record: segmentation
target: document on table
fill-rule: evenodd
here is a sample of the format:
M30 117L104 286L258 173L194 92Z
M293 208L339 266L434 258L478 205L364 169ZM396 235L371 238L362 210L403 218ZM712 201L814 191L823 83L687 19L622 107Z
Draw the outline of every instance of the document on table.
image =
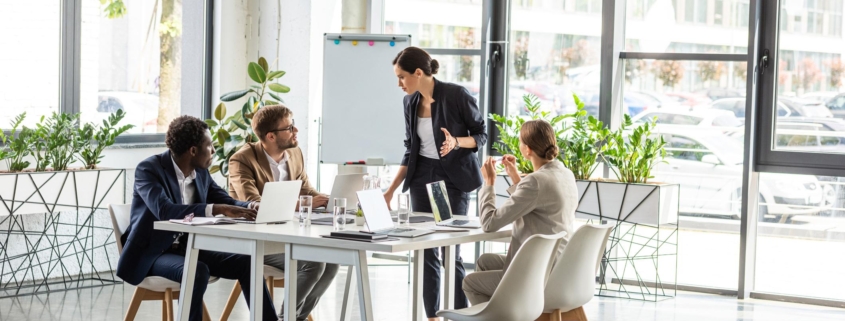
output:
M237 222L231 218L223 217L195 217L188 221L181 219L172 219L168 221L175 223L187 225L205 225L228 224L234 224Z

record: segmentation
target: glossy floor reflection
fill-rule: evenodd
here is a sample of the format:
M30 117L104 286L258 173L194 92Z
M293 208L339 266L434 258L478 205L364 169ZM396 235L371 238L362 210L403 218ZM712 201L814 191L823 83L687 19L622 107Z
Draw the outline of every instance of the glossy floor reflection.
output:
M677 298L656 303L612 298L596 297L584 308L590 321L637 321L754 320L767 321L780 320L788 321L803 320L845 320L845 309L841 309L759 300L740 301L732 297L684 292L680 292ZM0 300L0 321L40 320L96 321L105 320L122 320L134 288L128 285L119 285L53 293L48 295L25 296ZM407 277L407 268L400 266L375 266L370 268L375 314L375 320L410 320L410 288ZM346 274L343 268L333 287L329 289L329 294L320 303L314 316L317 321L339 320L343 286ZM224 280L210 286L205 300L213 319L218 319L234 281ZM136 320L161 320L161 304L154 302L144 302L141 307ZM247 320L248 313L242 298L238 303L230 320L234 321ZM359 320L357 313L357 296L353 294L351 298L351 317L346 320ZM281 288L277 292L277 308L281 303Z

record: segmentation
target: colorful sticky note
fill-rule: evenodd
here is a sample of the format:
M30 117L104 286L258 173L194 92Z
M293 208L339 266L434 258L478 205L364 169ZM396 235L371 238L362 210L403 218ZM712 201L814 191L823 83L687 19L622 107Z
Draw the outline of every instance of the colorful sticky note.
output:
M353 40L352 43L353 46L357 46L358 42L357 40Z
M369 46L373 46L374 45L374 41L372 40L371 40L368 42Z
M389 43L391 47L395 46L395 42L393 41L392 41Z
M335 40L334 41L334 42L336 45L340 43L340 41L341 40L337 39Z

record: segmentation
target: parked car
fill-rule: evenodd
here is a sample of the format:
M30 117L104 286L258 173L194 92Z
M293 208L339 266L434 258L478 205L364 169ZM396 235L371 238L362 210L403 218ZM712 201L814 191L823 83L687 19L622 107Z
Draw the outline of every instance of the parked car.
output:
M795 112L792 116L812 117L819 118L832 118L833 115L829 109L824 103L814 100L799 98L780 96L777 101L784 104L793 111Z
M745 119L746 103L745 98L726 98L717 100L711 103L710 108L731 111L738 118ZM782 102L778 101L777 114L778 117L792 117L795 112L789 108Z
M682 106L692 107L705 106L709 105L713 101L705 95L699 94L679 92L671 92L669 93L665 93L666 96L673 99L677 102Z
M833 98L838 95L838 92L824 91L820 91L818 92L812 92L806 93L800 96L802 98L816 101L821 102L826 102L832 98Z
M707 97L712 100L716 100L726 98L734 98L745 97L746 92L745 89L721 88L707 88L709 89L704 89L694 92L697 94L703 95Z
M776 121L775 142L777 148L785 150L811 152L838 153L845 153L845 120L834 118L817 118L791 117ZM744 132L740 131L731 135L741 140L744 136Z
M658 119L656 124L671 125L699 126L704 127L736 127L744 124L732 113L728 111L717 109L696 109L692 110L681 108L660 108L662 109L648 110L633 117L631 121L635 124L643 123L654 118Z
M834 117L841 118L845 118L845 93L840 93L825 102L826 107L827 107Z
M98 104L96 108L96 113L82 113L83 121L99 124L111 114L118 110L122 110L127 114L120 125L129 124L136 125L127 133L154 133L158 130L156 125L159 111L159 98L157 95L133 92L115 91L102 91L98 93Z
M655 99L640 93L632 92L625 92L623 96L623 105L622 107L625 113L631 116L635 116L645 110L658 109L661 103ZM588 91L581 93L579 91L579 96L585 104L585 110L591 115L598 116L599 96L598 92Z
M726 135L717 130L695 128L665 127L660 130L667 142L666 149L668 153L664 163L658 164L655 168L653 181L676 183L680 184L680 210L683 215L727 217L738 219L740 215L743 160L742 141ZM791 215L811 215L818 214L824 206L824 192L816 177L807 175L779 174L773 173L761 176L758 196L761 204L760 211L760 219L785 221Z

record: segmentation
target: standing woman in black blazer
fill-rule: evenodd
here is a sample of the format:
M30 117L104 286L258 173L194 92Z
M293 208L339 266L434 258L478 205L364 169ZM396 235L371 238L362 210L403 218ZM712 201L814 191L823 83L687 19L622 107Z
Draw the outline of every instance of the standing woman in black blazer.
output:
M416 47L408 47L399 53L393 62L394 71L398 79L398 84L407 94L404 99L404 109L406 132L404 143L406 149L399 171L384 196L389 205L396 188L404 181L403 192L410 189L412 210L416 212L432 212L425 184L445 180L452 213L456 215L467 215L469 200L469 193L479 188L482 183L479 160L475 152L487 142L485 120L474 99L464 87L458 85L439 81L433 76L439 70L439 63L423 50ZM436 313L440 305L440 273L442 250L426 249L425 254L423 293L424 306L428 319L436 321ZM465 272L460 255L460 247L456 245L455 309L469 306L462 288Z

